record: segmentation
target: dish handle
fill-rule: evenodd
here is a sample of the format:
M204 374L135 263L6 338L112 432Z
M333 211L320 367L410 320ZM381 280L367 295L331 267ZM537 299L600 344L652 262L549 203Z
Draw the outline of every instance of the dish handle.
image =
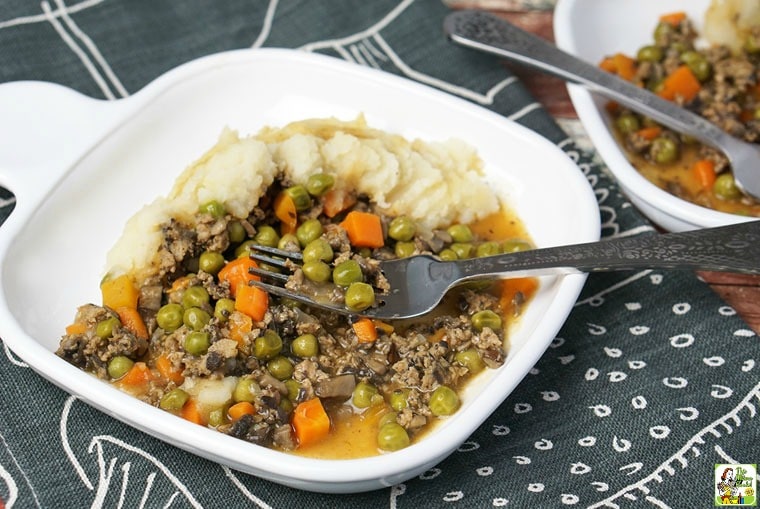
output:
M106 133L122 118L133 101L127 99L112 101L92 99L66 87L52 83L33 81L17 81L0 85L0 177L0 185L12 191L17 199L13 214L34 210L47 193L52 190L63 175L96 141Z

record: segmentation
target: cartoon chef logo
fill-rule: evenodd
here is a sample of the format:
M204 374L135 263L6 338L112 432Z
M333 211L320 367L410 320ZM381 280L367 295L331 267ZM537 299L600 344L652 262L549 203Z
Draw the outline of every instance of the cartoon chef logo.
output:
M715 505L718 506L730 505L735 506L757 506L757 489L756 485L757 481L756 468L756 464L720 464L715 466Z

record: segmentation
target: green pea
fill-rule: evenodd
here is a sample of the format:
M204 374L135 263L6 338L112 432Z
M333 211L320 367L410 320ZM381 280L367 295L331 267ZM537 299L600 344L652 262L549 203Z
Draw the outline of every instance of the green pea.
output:
M394 249L395 255L399 258L404 258L412 256L416 250L416 246L414 242L408 242L400 241L396 243Z
M165 394L161 399L159 403L160 408L170 411L180 411L189 398L189 394L183 390L178 388L176 388Z
M161 307L157 312L156 319L158 326L166 332L171 332L180 327L183 323L183 309L181 305L176 303L170 303Z
M231 299L226 298L222 298L217 301L215 305L214 311L214 315L219 321L223 323L227 321L232 313L235 309L235 302Z
M447 233L452 237L453 242L458 243L465 243L473 241L473 235L471 229L466 225L460 224L456 224L451 226L447 229Z
M460 404L459 398L456 392L452 389L446 386L440 386L433 391L428 405L432 413L437 416L444 416L451 415L456 412Z
M661 48L655 45L647 45L640 48L637 53L637 60L640 62L660 62L663 57L663 52Z
M283 344L281 337L274 330L268 329L263 335L256 338L254 344L254 355L259 359L264 360L268 360L273 358L280 354Z
M290 252L298 252L301 250L299 242L297 237L293 234L288 233L282 236L276 248Z
M750 34L746 39L743 47L746 52L750 54L755 54L760 53L760 37Z
M699 81L704 81L709 78L712 69L710 64L707 60L705 56L696 51L686 51L680 55L680 60L687 65L692 72Z
M116 328L122 325L118 318L114 317L110 317L97 323L95 332L98 337L104 339L108 338L112 336Z
M485 364L477 350L473 348L457 352L454 357L455 361L466 367L471 374L476 374L485 369Z
M234 402L254 402L257 396L261 393L261 389L258 383L253 378L240 378L237 382L232 395Z
M291 401L297 401L300 394L301 388L300 384L295 380L291 378L284 382L288 392L287 398Z
M303 274L310 280L319 283L328 282L332 274L332 271L329 265L322 261L310 261L303 264L302 268Z
M389 403L391 407L395 411L399 412L408 407L408 399L409 389L396 389L390 394L389 399Z
M304 248L302 254L304 262L315 261L331 262L334 256L334 252L331 246L327 240L320 237L308 243Z
M257 232L254 237L255 242L261 245L272 247L276 247L280 241L280 237L276 230L272 226L264 225L259 227Z
M713 185L713 192L719 199L726 200L734 200L740 198L743 194L736 184L733 175L728 172L724 172L717 177Z
M377 444L380 449L387 451L396 451L407 447L410 443L410 439L407 432L402 426L394 422L384 424L384 425L378 429Z
M305 186L301 185L295 185L284 190L285 193L293 200L296 210L300 212L309 209L312 203L311 198Z
M186 309L196 307L200 308L208 305L210 298L207 290L201 286L191 286L184 291L182 298L182 306Z
M210 346L210 341L209 334L205 332L193 331L186 336L184 342L184 348L186 352L192 355L201 355L205 354Z
M286 380L292 377L294 370L293 365L290 360L285 357L280 355L270 360L267 364L267 368L271 375L280 381Z
M199 262L199 269L209 274L216 275L225 264L225 260L222 254L220 253L209 251L205 251L200 255Z
M319 343L315 335L307 333L308 334L303 334L295 338L291 343L291 352L298 357L306 358L318 355L319 351Z
M227 231L230 243L236 244L244 241L247 235L246 231L242 224L238 221L230 221L227 226Z
M678 143L670 137L661 136L654 139L650 148L650 155L655 162L659 164L669 164L674 162L680 157Z
M228 409L223 406L213 410L209 412L208 420L208 424L212 427L217 427L225 424L227 420L226 417Z
M314 174L309 177L306 184L306 189L310 195L320 197L333 187L335 178L331 175L323 173L318 174Z
M499 243L494 241L487 241L489 242L484 242L478 245L476 249L476 257L480 257L493 256L501 253L501 249Z
M375 302L375 295L373 287L367 283L359 282L355 282L350 284L345 293L345 304L351 311L362 311L372 306Z
M398 415L396 412L386 412L378 421L378 429L382 428L385 424L392 423L396 423Z
M477 331L481 331L486 327L487 327L495 331L502 327L502 320L500 316L493 311L489 310L483 310L472 315L471 320L472 325Z
M200 205L199 210L200 213L209 214L213 217L217 219L222 218L226 213L224 205L220 202L216 200L212 200Z
M638 118L635 114L631 113L622 113L615 121L615 125L622 135L626 135L637 131L640 129L641 125Z
M359 282L363 281L363 274L360 265L354 260L347 260L340 263L334 268L332 276L333 282L337 285L346 287L355 282Z
M450 245L450 249L456 253L458 259L465 259L470 257L472 253L473 249L473 245L469 243L462 243L456 242Z
M294 407L293 403L288 399L286 398L282 398L279 403L278 406L281 410L287 414L289 414L293 411Z
M109 375L112 379L118 379L122 377L133 367L134 363L131 359L125 356L115 356L109 360L107 367L107 371Z
M670 23L666 22L659 22L655 28L653 36L655 42L658 46L663 47L667 46L670 37L674 31L673 27Z
M192 307L186 309L183 314L183 323L189 328L195 331L198 331L204 328L209 322L211 318L208 312L198 307Z
M520 239L510 239L503 242L501 248L503 253L511 253L529 250L532 249L532 245L527 241Z
M301 246L304 247L321 236L323 232L323 228L321 222L317 219L313 218L305 221L296 229L296 236Z
M416 232L416 226L413 220L405 216L400 216L393 219L390 223L388 229L388 236L395 240L404 242L412 240Z
M438 253L439 258L444 261L454 261L458 259L457 253L453 250L448 248L444 249Z
M248 239L242 243L237 247L235 249L234 253L236 258L249 257L251 253L251 247L257 244L254 239Z
M359 382L355 387L353 394L352 401L353 405L359 408L366 408L372 405L374 397L378 394L378 389L374 386L365 382Z

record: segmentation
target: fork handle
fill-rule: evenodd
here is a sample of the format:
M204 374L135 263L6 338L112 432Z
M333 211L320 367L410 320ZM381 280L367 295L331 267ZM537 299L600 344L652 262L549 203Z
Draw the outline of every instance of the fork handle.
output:
M703 118L648 91L584 61L556 47L540 37L525 31L494 15L482 11L465 10L450 13L444 21L444 31L451 40L461 45L503 57L571 82L583 85L589 89L647 116L677 131L687 133L704 143L721 149L716 140L724 140L727 136L725 132Z
M468 259L455 262L462 280L498 276L543 275L653 268L722 271L752 274L760 274L760 221L751 221L728 226L677 233L657 234L620 238L591 243L545 248L488 257Z

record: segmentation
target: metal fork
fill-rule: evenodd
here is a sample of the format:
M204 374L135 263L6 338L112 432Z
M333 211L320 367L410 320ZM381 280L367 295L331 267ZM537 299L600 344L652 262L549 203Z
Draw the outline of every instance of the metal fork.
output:
M376 294L376 305L360 313L352 312L344 306L316 301L309 296L293 292L278 285L255 280L250 283L273 294L302 302L312 306L347 315L356 314L384 320L413 318L431 311L441 300L448 290L462 282L480 279L554 275L652 268L721 271L760 275L760 221L751 221L734 225L677 233L643 235L588 243L545 248L492 256L454 261L442 261L433 256L425 255L380 262L380 267L391 288L388 294ZM293 269L302 261L301 254L256 245L251 256L261 262ZM258 269L255 273L270 279L275 283L285 284L289 276Z
M760 172L758 166L760 147L734 137L698 115L618 77L563 51L537 36L525 31L494 15L479 11L458 11L448 15L444 22L444 32L454 42L464 46L503 57L588 88L679 132L687 134L723 152L730 161L736 184L748 195L760 199Z

